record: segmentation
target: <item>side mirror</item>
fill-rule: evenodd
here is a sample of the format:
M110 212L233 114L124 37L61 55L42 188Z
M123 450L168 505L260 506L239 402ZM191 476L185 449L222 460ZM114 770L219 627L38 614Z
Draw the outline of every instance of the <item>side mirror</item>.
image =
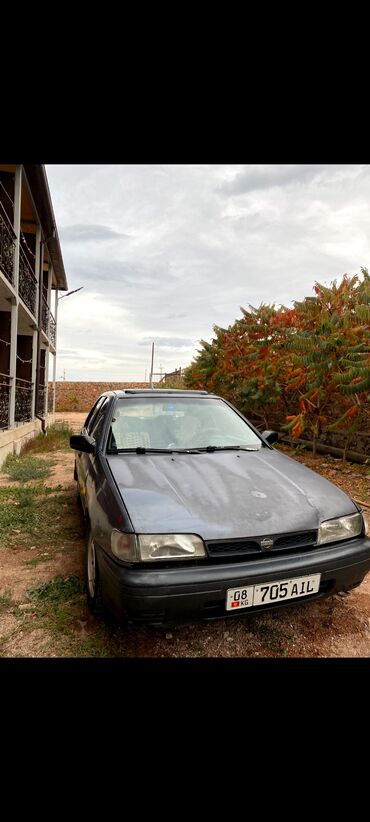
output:
M95 440L87 435L82 435L72 435L70 438L70 447L75 450L87 453L94 453L95 449Z
M279 436L278 432L269 430L266 430L262 432L261 436L271 445L275 442L279 440Z

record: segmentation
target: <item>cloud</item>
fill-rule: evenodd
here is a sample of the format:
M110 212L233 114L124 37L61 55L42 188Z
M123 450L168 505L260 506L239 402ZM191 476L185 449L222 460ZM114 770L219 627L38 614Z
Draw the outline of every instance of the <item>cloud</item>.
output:
M127 238L130 236L116 231L107 226L92 224L74 224L61 227L59 232L62 241L70 243L89 242L97 242L114 240L122 238Z
M194 341L190 339L185 339L161 337L151 338L148 337L138 341L138 345L146 346L154 342L158 348L193 348L194 344Z
M315 165L286 165L264 166L251 166L239 173L230 181L225 182L216 190L225 195L239 195L258 190L268 189L277 186L286 186L290 184L302 184L307 183L324 174L328 175L332 174L335 170L355 169L356 167L352 165L331 166L329 165Z
M311 293L315 280L328 283L345 272L354 273L370 262L370 166L338 165L164 165L46 166L70 291L84 285L83 290L59 301L57 374L66 370L66 379L144 380L145 371L150 369L151 343L155 340L155 372L161 363L166 372L188 365L199 346L198 340L213 338L213 323L225 328L241 315L239 307L263 302L289 305Z

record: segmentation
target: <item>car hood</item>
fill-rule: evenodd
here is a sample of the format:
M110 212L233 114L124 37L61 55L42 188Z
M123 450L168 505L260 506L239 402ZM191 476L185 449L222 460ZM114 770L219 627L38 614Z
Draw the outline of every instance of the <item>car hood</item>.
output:
M200 535L204 540L245 537L317 529L322 520L355 513L357 509L349 497L333 484L296 461L274 450L265 448L252 452L220 452L193 454L121 454L107 457L109 465L136 533L192 533Z

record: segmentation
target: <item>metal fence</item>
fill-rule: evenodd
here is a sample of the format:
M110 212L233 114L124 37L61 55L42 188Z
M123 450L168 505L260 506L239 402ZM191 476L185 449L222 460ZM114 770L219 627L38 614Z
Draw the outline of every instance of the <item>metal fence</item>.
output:
M19 294L25 304L35 317L36 312L36 304L37 282L30 264L22 248L20 248L19 263Z
M10 225L8 225L0 214L0 267L8 281L14 286L14 264L15 244L16 236Z
M15 400L15 422L28 421L32 419L32 405L33 383L29 381L16 377Z
M36 401L36 413L40 416L44 416L45 400L45 393L46 389L44 385L40 385L38 389L38 395Z
M0 430L8 428L9 424L9 413L10 391L10 385L11 383L9 375L4 374L0 373Z

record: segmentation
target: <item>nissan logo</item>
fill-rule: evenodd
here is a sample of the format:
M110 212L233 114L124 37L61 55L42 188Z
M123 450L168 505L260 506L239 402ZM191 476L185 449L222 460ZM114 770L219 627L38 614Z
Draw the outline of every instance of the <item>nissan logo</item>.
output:
M270 538L265 538L261 540L260 545L260 546L262 550L266 550L270 549L273 545L274 544L274 540Z

